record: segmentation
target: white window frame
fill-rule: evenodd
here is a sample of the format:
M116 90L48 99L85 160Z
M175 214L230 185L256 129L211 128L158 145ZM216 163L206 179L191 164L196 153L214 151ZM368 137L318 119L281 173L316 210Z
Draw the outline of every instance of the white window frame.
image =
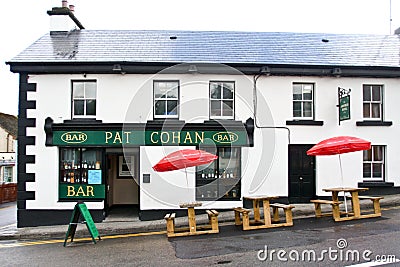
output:
M209 84L209 109L210 119L222 119L233 120L235 117L235 82L233 81L210 81ZM219 98L212 98L211 93L211 85L213 84L220 84L222 89L223 87L224 89L224 84L232 84L233 88L233 90L232 99L228 98L224 98L223 93L223 89L221 90L221 94ZM232 101L232 115L226 116L223 115L223 110L224 100L227 101ZM212 107L211 102L213 101L219 101L220 103L220 114L218 115L212 115Z
M383 120L383 110L384 106L383 97L383 89L384 89L382 84L363 84L362 88L363 92L363 105L362 107L363 119L368 120L384 121ZM380 99L378 100L373 100L372 97L372 88L374 87L379 87L379 93ZM373 105L377 105L375 104L379 104L379 117L375 118L372 117L372 115ZM369 87L370 94L371 98L370 100L365 100L364 91L364 87ZM369 116L367 117L365 116L364 111L364 105L369 105Z
M369 150L363 151L364 155L363 156L363 179L365 182L372 181L385 181L385 176L386 150L386 146L382 145L372 145L370 150ZM380 164L381 171L382 175L382 177L374 177L373 174L373 168L374 164ZM381 148L382 154L381 156L382 160L376 160L374 157L374 152L376 148ZM366 178L364 171L364 165L369 163L370 167L370 176ZM367 152L370 151L371 153L371 159L369 159L365 160L365 153L369 153Z
M95 80L73 80L71 85L72 89L72 93L71 97L72 101L72 109L71 114L72 112L72 118L96 118L97 110L97 81ZM84 94L83 98L75 98L74 96L75 84L77 84L78 83L83 83L84 89ZM94 100L96 103L96 107L95 114L93 115L86 115L87 111L86 102L88 100ZM86 97L86 92L85 88L87 83L94 83L96 88L95 93L95 97ZM84 101L84 114L82 115L76 115L75 112L75 101Z
M292 113L293 119L298 120L314 120L314 112L315 114L314 107L314 97L315 85L314 83L300 82L293 82L292 87ZM301 86L301 94L302 98L300 99L294 99L294 90L295 86ZM300 103L301 105L301 116L295 116L293 107L295 103ZM304 94L305 86L311 86L311 91L312 89L311 95L311 99L304 99ZM304 104L306 103L310 103L311 105L311 116L305 116L304 113Z
M3 182L8 183L14 182L13 181L13 166L3 166Z
M153 110L154 118L156 119L169 118L178 119L179 117L179 109L180 103L179 98L180 100L180 84L179 80L154 80L153 83L153 100L154 98L153 105ZM173 83L177 85L171 87L171 90L176 89L177 89L177 97L168 97L167 92L165 93L166 97L164 98L160 97L156 97L156 84L160 84L158 83ZM177 103L176 110L176 114L156 114L156 103L160 101L165 101L165 107L167 112L167 105L168 101L176 101Z

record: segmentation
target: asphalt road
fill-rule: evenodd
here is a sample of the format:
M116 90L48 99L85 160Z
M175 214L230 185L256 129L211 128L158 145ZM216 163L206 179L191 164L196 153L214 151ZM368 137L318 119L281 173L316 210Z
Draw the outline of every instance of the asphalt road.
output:
M0 257L2 261L2 266L151 266L328 266L348 266L360 264L378 258L395 258L400 259L400 209L395 208L388 210L384 210L382 218L365 219L361 220L336 223L330 218L317 219L313 218L295 219L293 227L244 231L230 224L221 227L219 234L172 238L168 239L164 234L145 236L109 238L105 237L95 245L89 241L81 241L68 243L67 247L63 247L63 240L49 240L47 245L42 241L34 242L9 240L0 242ZM399 262L385 265L386 266L400 266ZM371 263L362 266L376 266Z

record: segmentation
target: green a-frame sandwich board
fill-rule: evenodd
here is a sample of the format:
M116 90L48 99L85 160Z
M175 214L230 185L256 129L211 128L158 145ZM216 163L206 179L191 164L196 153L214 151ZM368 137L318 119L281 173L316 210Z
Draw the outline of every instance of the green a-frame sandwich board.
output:
M73 211L69 225L64 242L64 248L69 238L71 238L71 242L73 242L74 237L81 215L84 221L80 223L85 223L94 243L96 244L96 238L101 239L99 235L98 231L95 225L92 217L85 203L81 202L78 202L75 206Z

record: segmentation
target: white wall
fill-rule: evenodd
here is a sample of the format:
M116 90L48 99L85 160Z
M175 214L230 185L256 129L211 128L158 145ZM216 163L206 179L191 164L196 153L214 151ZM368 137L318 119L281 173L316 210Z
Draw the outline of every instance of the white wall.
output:
M288 130L284 127L290 128L290 144L314 144L326 138L338 135L354 135L371 141L375 145L387 145L386 173L388 182L394 182L396 186L400 186L400 158L396 156L400 150L398 138L400 115L397 106L400 95L400 79L299 77L271 77L261 77L258 81L258 99L257 124L265 128L255 130L255 146L251 148L243 148L242 169L242 195L253 194L270 194L288 196ZM94 75L88 74L86 79L97 79L97 118L105 123L142 122L153 119L153 80L179 80L181 88L180 93L180 114L179 119L188 122L202 122L209 119L209 80L236 81L236 119L244 122L247 118L252 117L253 93L252 77L235 75L169 74L147 75ZM36 163L27 165L27 172L36 173L36 182L27 183L27 190L36 190L36 199L27 201L27 209L41 208L56 209L72 208L74 203L58 202L58 170L48 166L58 166L58 149L54 147L45 147L44 119L51 116L57 124L71 117L71 79L85 79L82 75L31 75L29 81L37 84L37 92L28 92L28 100L36 100L36 110L28 110L28 118L36 118L36 128L27 128L27 135L36 137L36 146L27 146L27 154L36 156ZM180 201L194 200L194 191L186 188L185 172L181 171L166 173L154 173L150 167L165 154L165 150L179 148L151 147L141 147L140 179L144 173L150 173L152 182L148 184L141 184L141 208L146 209L175 207ZM286 126L286 120L292 120L292 82L306 82L315 83L315 119L323 121L324 126ZM385 89L385 120L394 122L391 127L366 127L356 126L356 121L362 121L362 84L383 84ZM317 157L317 194L322 195L322 188L336 185L340 178L337 156ZM343 169L346 185L353 186L362 181L362 151L342 156ZM351 89L351 120L342 122L338 127L337 110L337 86ZM240 204L227 201L211 204L216 208L229 207ZM188 184L193 188L195 180L193 170L188 170ZM103 202L91 202L87 204L91 209L103 208ZM154 198L156 192L158 197Z

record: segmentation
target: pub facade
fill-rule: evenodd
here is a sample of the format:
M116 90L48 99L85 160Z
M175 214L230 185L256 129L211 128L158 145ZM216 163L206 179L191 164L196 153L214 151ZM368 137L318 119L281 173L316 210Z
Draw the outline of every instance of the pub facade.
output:
M18 222L19 227L68 223L70 213L77 201L85 201L96 221L102 221L111 207L118 205L138 205L140 220L161 218L170 210L179 210L179 203L201 201L204 209L228 209L243 205L242 197L248 195L277 195L290 203L304 203L317 196L324 196L323 188L330 186L366 186L381 194L398 192L400 184L399 143L397 137L400 124L397 102L400 98L399 36L276 33L86 30L70 9L63 7L48 12L57 27L8 62L12 72L19 73ZM340 178L339 162L336 156L308 157L305 152L319 141L337 135L353 135L372 141L371 151L351 153L342 156L344 179ZM152 167L168 153L185 148L203 150L217 155L218 159L210 164L167 172L155 172ZM351 98L340 108L346 112L345 118L340 115L338 91L345 89ZM61 27L63 20L74 21L74 29Z

